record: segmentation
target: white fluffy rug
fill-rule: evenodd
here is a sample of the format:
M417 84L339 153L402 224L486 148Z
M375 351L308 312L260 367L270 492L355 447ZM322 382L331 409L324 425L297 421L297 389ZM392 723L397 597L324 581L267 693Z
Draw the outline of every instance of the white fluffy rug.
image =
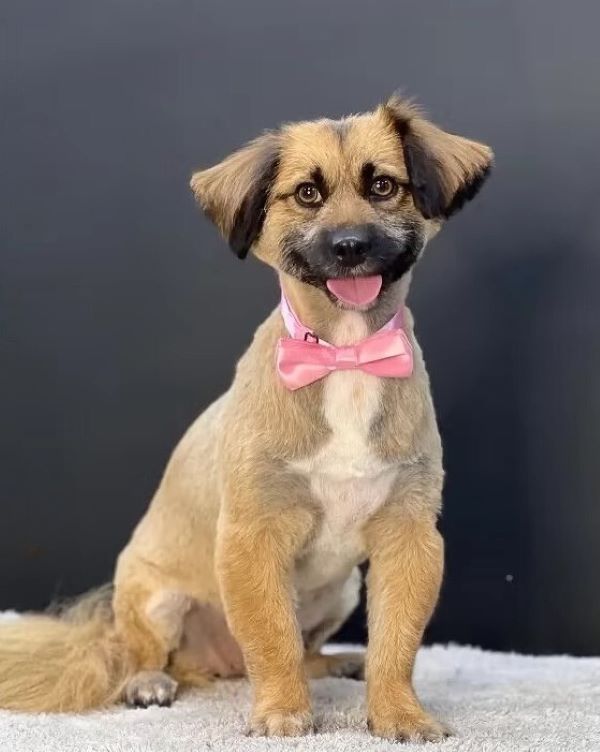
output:
M434 747L438 752L600 752L600 658L536 657L486 652L469 647L436 646L420 650L416 671L416 684L425 706L453 726L458 735ZM399 750L398 744L372 738L365 729L364 683L345 679L325 679L312 682L317 731L310 737L283 739L248 738L242 735L249 706L249 691L246 681L220 682L211 689L187 693L170 708L126 709L122 707L80 715L25 715L0 711L0 752L198 752L202 750L221 752L264 750L321 750L329 752L349 752L357 750ZM418 745L403 745L404 749L416 749Z

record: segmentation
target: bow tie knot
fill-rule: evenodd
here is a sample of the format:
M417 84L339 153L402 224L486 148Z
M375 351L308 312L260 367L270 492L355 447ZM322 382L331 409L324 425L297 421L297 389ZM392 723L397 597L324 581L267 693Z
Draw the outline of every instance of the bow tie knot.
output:
M338 369L353 368L358 364L358 349L354 346L334 347L335 364Z

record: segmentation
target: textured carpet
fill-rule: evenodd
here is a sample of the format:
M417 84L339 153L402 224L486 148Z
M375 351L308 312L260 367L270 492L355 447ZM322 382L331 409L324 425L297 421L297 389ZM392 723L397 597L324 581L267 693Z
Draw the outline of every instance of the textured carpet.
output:
M420 650L416 670L416 685L425 705L454 728L458 735L434 747L430 743L425 748L445 752L600 752L600 658L538 657L493 653L466 647L436 646ZM133 711L122 707L80 715L23 715L0 710L0 751L5 752L196 752L203 750L226 752L265 750L325 750L329 752L348 752L358 750L399 750L399 745L372 737L366 732L363 683L345 679L326 679L312 682L317 731L310 737L280 740L244 737L243 731L249 706L249 691L246 681L217 682L211 689L184 694L172 707ZM401 748L408 750L422 747L408 744Z

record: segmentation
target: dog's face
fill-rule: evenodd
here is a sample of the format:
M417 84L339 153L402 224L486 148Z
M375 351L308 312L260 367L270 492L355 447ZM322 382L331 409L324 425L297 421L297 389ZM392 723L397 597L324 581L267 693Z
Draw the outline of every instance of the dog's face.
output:
M233 250L243 259L251 248L258 257L279 270L321 290L336 305L366 309L376 305L376 301L414 265L429 238L439 229L441 223L475 195L489 171L493 156L488 146L444 132L423 118L414 107L395 97L373 112L336 121L324 120L287 125L275 132L265 134L211 169L194 174L191 185L200 203L228 239Z

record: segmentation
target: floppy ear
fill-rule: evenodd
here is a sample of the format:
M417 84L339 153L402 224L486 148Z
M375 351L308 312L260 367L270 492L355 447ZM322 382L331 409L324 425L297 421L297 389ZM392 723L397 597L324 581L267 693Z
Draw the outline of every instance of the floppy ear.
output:
M201 207L217 226L228 241L233 251L241 258L245 257L262 230L271 187L276 177L279 159L279 137L273 133L266 133L248 144L213 167L196 173L192 177L190 185Z
M413 199L418 210L428 219L449 217L475 196L489 174L493 161L493 153L488 146L444 131L424 118L419 108L395 95L383 107L391 120L401 141Z

